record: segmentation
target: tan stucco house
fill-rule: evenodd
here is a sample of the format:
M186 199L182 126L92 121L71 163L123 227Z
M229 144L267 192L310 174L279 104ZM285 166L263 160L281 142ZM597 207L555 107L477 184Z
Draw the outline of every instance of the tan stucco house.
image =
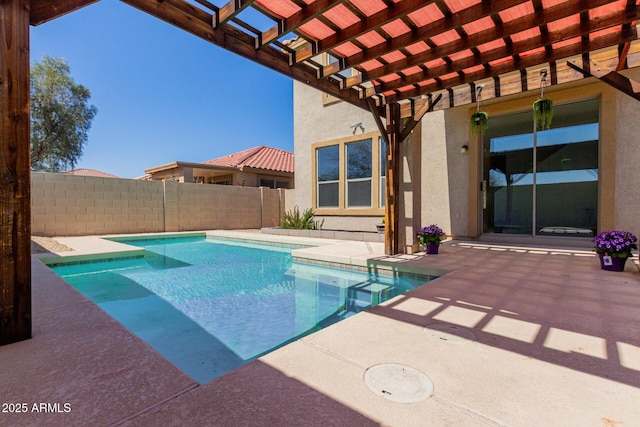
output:
M589 244L595 233L617 228L640 234L640 216L636 213L640 202L640 187L636 184L640 161L640 123L637 119L640 107L637 100L592 77L564 84L555 83L545 89L544 95L554 101L554 116L550 130L534 129L532 105L540 95L540 80L528 82L531 89L510 95L504 93L478 105L470 103L427 113L400 148L400 249L413 242L419 227L435 223L439 225L451 236L515 242L555 239L556 243L568 242ZM297 159L295 203L303 209L313 208L326 229L373 231L384 215L385 193L385 145L371 113L322 93L306 85L294 82L294 149ZM469 119L478 107L490 115L485 135L473 136ZM632 68L621 73L639 82L640 69ZM491 94L493 79L477 83ZM629 67L638 66L638 54L629 54Z
M177 161L145 169L146 175L140 179L155 180L172 180L182 182L258 187L281 188L293 188L294 164L293 153L281 149L264 146L259 146L201 163L196 163Z

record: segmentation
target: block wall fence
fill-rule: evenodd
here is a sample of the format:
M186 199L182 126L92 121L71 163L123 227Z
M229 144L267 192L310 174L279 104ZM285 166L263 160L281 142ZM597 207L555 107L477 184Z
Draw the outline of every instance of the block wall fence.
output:
M277 226L286 209L285 193L295 190L272 189L263 187L247 187L182 183L170 181L144 181L128 179L104 178L33 172L31 176L32 224L32 234L42 236L63 236L186 231L216 229L254 229Z

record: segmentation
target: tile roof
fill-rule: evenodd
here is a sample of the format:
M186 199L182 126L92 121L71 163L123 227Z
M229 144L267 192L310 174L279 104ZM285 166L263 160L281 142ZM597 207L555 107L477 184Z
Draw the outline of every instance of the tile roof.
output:
M80 176L100 177L107 178L119 178L118 176L97 170L84 168L80 168L62 173L66 174Z
M241 170L245 167L294 173L294 154L288 151L276 148L264 146L263 145L204 162L203 164L218 166L235 167Z

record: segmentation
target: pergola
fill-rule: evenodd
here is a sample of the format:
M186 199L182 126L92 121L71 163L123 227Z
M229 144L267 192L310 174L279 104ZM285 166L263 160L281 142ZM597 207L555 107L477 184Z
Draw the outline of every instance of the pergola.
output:
M593 76L640 100L640 86L618 72L639 65L630 60L639 49L636 45L640 0L225 0L217 5L208 0L122 0L128 4L215 44L356 106L371 111L387 145L387 167L385 252L398 253L399 148L426 112L476 102L477 87L482 84L484 100L539 88L541 68L547 69L551 86ZM30 201L29 25L38 25L88 5L98 0L0 0L0 235L2 252L0 262L0 345L31 337ZM262 31L249 24L251 13L258 13L274 21L272 27ZM285 41L295 37L303 41L294 48ZM329 53L332 61L318 60L322 53Z

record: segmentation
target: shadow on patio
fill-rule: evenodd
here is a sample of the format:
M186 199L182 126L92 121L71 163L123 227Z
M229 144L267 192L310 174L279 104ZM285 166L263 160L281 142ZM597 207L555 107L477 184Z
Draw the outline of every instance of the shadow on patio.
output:
M522 248L454 242L450 245L443 245L440 255L406 257L402 264L456 270L395 300L370 309L370 313L419 326L437 323L446 323L470 329L480 343L636 387L640 386L640 277L633 262L628 261L626 271L621 273L601 271L596 258L586 253L536 248Z

